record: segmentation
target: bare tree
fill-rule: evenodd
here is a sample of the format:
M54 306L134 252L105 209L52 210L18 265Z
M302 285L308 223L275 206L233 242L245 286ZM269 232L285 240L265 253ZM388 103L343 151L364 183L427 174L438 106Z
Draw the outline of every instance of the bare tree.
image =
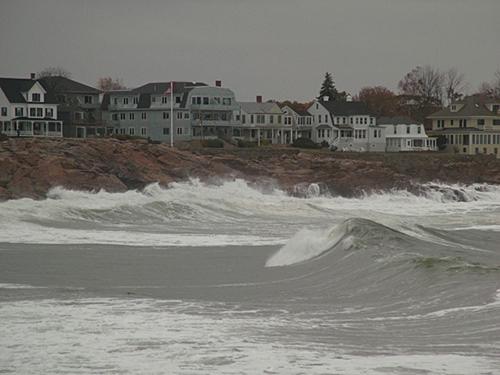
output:
M71 77L71 73L67 70L61 67L47 67L37 73L37 78L39 79L47 77L60 77L69 78Z
M448 104L454 101L461 99L463 96L463 92L465 89L465 83L464 74L458 72L457 68L452 68L444 73L444 93Z
M438 69L427 65L423 67L418 66L406 75L399 83L398 87L403 95L410 96L419 101L421 105L442 105L444 81L444 74Z
M97 88L101 90L106 92L108 91L125 89L126 88L123 84L122 80L118 78L104 77L102 77L98 79L97 84Z
M500 99L500 68L495 72L494 77L494 79L490 82L484 82L480 85L478 93L480 95L488 97L495 99Z

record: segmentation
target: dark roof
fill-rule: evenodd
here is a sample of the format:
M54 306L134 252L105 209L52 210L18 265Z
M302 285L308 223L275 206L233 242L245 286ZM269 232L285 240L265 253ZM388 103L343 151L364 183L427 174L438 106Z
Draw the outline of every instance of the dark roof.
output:
M12 103L25 103L26 101L22 94L22 93L30 90L37 81L30 79L6 78L0 78L0 87L5 94L8 100Z
M463 106L458 110L456 111L451 111L450 106L432 114L428 118L451 117L460 117L483 116L496 116L496 114L488 109L480 98L476 96L470 96L458 102L453 103L452 105L459 105Z
M333 116L345 116L364 115L368 115L372 116L373 114L369 111L368 107L365 103L361 102L354 102L332 101L319 101L319 103L323 105L330 113Z
M327 124L322 124L318 126L317 125L316 129L332 129L332 126L331 126Z
M95 88L81 83L70 79L65 77L44 77L39 80L43 87L48 91L55 93L71 93L94 94L98 94L102 92Z
M418 122L406 116L398 116L394 117L382 117L377 120L378 125L389 125L410 124L417 124Z
M139 87L132 90L134 92L142 94L142 93L149 94L165 94L170 87L170 82L152 82ZM185 82L183 81L179 82L175 81L174 84L174 93L183 93L188 92L195 87L203 86L207 86L207 84L200 82Z

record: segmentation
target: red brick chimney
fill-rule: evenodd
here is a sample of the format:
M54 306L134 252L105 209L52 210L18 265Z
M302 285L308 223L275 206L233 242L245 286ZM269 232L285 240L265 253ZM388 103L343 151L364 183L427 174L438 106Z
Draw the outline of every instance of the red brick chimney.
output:
M216 80L215 82L215 86L218 87L222 87L222 81L220 80Z
M262 97L261 95L257 95L256 98L256 102L258 103L262 103Z

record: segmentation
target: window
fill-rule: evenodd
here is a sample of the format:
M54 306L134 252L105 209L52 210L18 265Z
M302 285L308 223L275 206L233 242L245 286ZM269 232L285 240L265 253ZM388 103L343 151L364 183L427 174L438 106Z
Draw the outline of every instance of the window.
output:
M7 116L7 107L2 107L1 110L1 116Z
M129 104L129 98L125 97L124 99L123 97L123 104L125 105Z
M409 134L410 134L410 126L407 126L406 129L406 133Z
M493 125L498 126L500 126L500 119L494 119L493 121Z
M227 97L223 98L223 105L229 105L227 106L231 105L232 101L230 97Z
M480 126L484 126L485 124L485 120L483 119L478 119L477 121L477 125Z
M454 120L450 120L450 125L453 126L454 126ZM444 119L443 121L443 126L444 124Z
M116 114L112 114L112 120L117 121L118 119L118 114L114 113Z
M36 109L34 108L30 108L30 117L36 117Z
M53 116L53 109L51 108L45 108L45 117L50 118L54 117Z
M36 116L39 117L43 117L43 108L36 108Z
M265 115L257 115L257 124L264 124L265 122Z
M120 120L125 120L126 118L126 114L124 113L120 113Z
M114 105L118 105L118 98L114 98L114 99L113 102L114 100Z
M142 127L141 130L141 134L142 136L146 136L147 134L147 129L146 127Z
M192 105L196 105L196 100L197 98L193 96L191 99L191 103Z
M163 112L163 119L169 119L170 117L170 113L168 112Z
M196 97L196 103L197 105L201 105L202 101L202 98L200 97Z
M417 133L420 134L421 134L422 131L421 126L417 126Z
M209 103L209 97L203 97L203 105L208 105Z
M85 96L84 97L84 103L87 104L92 104L92 96L88 95L87 95Z
M244 124L246 123L246 116L247 115L243 114L241 116L241 123Z
M166 127L164 127L163 130L163 135L169 135L170 133L170 128Z
M281 124L282 122L282 116L280 115L278 115L278 124Z
M492 111L496 113L498 113L500 110L500 105L496 105L496 104L492 106Z
M214 104L219 105L220 105L221 101L221 98L219 97L215 97L213 98Z
M182 103L181 102L181 97L180 96L176 96L175 98L175 102L178 104Z
M75 112L74 115L74 119L77 120L82 120L83 116L83 113L81 112Z
M138 97L133 97L133 104L138 104Z
M274 123L274 117L275 116L271 115L269 117L269 123L272 124Z
M15 115L16 117L20 117L24 116L24 108L20 107L16 107L15 110Z
M252 115L254 114L250 115L250 123L253 124L254 122L254 115Z
M168 101L168 97L166 96L162 96L162 104L166 104Z
M39 93L33 93L32 96L32 101L35 102L39 102L41 101L41 97Z
M135 114L133 113L129 113L129 118L130 120L134 120L135 118Z
M190 117L190 116L189 112L184 112L184 119L189 119Z
M147 118L147 113L146 112L142 112L141 114L141 118L142 120L146 120Z
M394 134L397 134L397 125L394 125Z
M175 130L177 131L177 135L182 135L183 133L183 128L181 127L179 127Z
M129 129L129 135L135 135L135 128L131 127Z
M177 112L176 116L178 120L179 119L182 119L183 115L182 112Z

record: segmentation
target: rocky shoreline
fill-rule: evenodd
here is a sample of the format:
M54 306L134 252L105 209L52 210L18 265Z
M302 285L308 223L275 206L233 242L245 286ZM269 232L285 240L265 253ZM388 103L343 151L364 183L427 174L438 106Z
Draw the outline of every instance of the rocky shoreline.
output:
M103 189L112 192L140 189L157 182L166 187L169 183L195 178L210 182L226 179L242 178L252 183L279 187L293 194L302 195L309 184L314 183L333 194L349 197L373 191L396 189L419 190L419 184L438 181L446 183L477 183L500 184L500 161L491 156L465 156L433 153L409 154L376 154L334 153L323 150L301 150L288 147L269 147L254 149L200 149L186 150L170 149L166 144L150 144L143 140L91 139L21 139L13 138L0 142L0 200L24 198L43 199L51 188L61 186L70 189L96 191Z

